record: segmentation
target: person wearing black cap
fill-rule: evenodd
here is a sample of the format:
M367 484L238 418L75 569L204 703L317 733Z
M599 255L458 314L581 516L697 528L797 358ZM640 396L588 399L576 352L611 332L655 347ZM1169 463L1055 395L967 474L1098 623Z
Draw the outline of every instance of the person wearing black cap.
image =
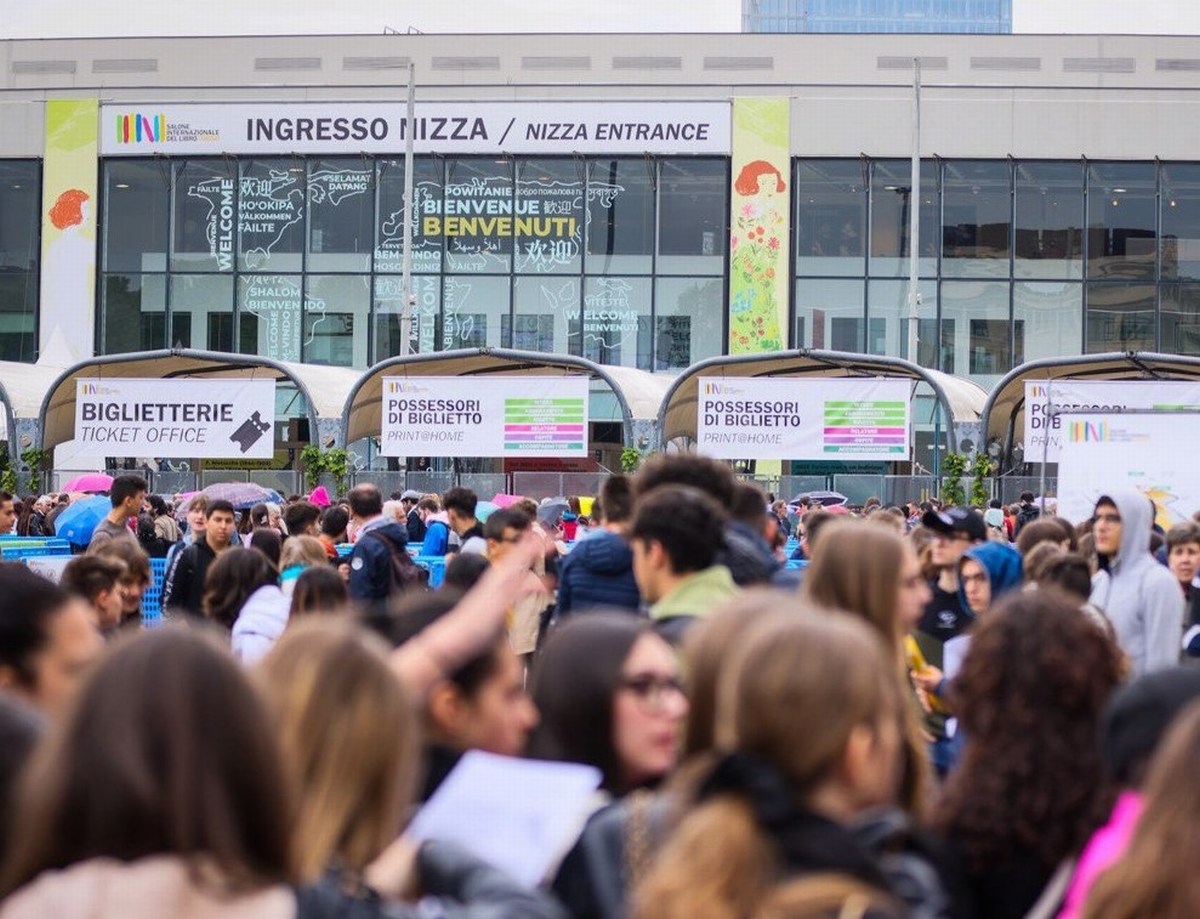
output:
M938 570L938 576L931 584L933 597L926 606L918 628L917 641L928 664L942 669L942 644L966 630L974 618L962 601L958 576L959 565L964 553L973 546L987 541L986 524L978 513L970 509L952 508L945 511L928 510L921 517L922 524L934 533L931 562Z
M946 642L964 633L975 621L974 615L965 604L960 588L958 571L963 554L974 546L988 542L986 526L981 515L971 509L953 508L943 511L930 508L922 516L921 523L934 533L931 559L939 574L930 585L932 596L913 635L926 665L939 671L944 670L944 648ZM946 732L946 714L933 710L926 717L926 729L933 738L931 749L934 764L940 774L945 774L953 761L954 751Z

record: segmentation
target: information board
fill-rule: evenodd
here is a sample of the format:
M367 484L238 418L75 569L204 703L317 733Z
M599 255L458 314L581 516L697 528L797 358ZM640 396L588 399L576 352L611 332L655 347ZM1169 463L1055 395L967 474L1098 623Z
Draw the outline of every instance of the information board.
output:
M697 444L700 451L714 457L843 461L905 461L909 458L911 381L886 379L804 380L773 378L701 378L698 382Z
M381 429L381 454L390 456L543 457L581 457L587 455L589 379L581 376L547 377L522 376L516 377L458 378L436 377L384 377Z

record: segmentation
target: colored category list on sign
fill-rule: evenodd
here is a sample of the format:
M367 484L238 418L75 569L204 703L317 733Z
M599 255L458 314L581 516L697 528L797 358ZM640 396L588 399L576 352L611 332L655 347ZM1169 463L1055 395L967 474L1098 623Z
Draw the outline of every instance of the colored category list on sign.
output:
M504 404L504 450L509 451L565 453L577 451L582 454L586 449L585 399L572 397L560 398L547 397L546 398L506 398Z
M904 456L907 451L907 403L900 401L826 401L824 405L823 452L828 455L852 455L862 453L883 453Z

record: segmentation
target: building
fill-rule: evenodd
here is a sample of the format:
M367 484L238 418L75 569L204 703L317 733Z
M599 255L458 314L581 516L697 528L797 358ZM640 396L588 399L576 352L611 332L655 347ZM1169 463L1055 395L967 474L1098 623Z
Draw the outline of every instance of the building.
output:
M1001 34L1011 33L1013 26L1012 0L743 0L743 31L754 33L956 33Z
M413 351L488 346L574 355L667 374L716 355L806 347L907 357L908 209L920 208L918 363L990 386L1013 366L1033 358L1130 350L1200 353L1200 60L1189 38L1120 36L932 36L627 35L616 42L587 35L411 36L6 41L5 129L0 135L0 359L68 364L88 355L182 346L361 369L401 351L404 85L410 59L417 73ZM913 58L922 61L922 172L915 194L909 178Z

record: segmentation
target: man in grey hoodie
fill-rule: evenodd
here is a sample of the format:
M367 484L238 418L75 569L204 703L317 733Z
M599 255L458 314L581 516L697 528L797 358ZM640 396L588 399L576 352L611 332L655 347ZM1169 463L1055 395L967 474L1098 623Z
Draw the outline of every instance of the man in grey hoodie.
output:
M1156 562L1148 551L1154 511L1151 500L1136 491L1115 491L1100 497L1095 506L1093 531L1100 567L1093 578L1090 602L1104 612L1114 629L1118 643L1130 660L1132 677L1176 665L1179 660L1184 608L1182 593L1169 570Z

